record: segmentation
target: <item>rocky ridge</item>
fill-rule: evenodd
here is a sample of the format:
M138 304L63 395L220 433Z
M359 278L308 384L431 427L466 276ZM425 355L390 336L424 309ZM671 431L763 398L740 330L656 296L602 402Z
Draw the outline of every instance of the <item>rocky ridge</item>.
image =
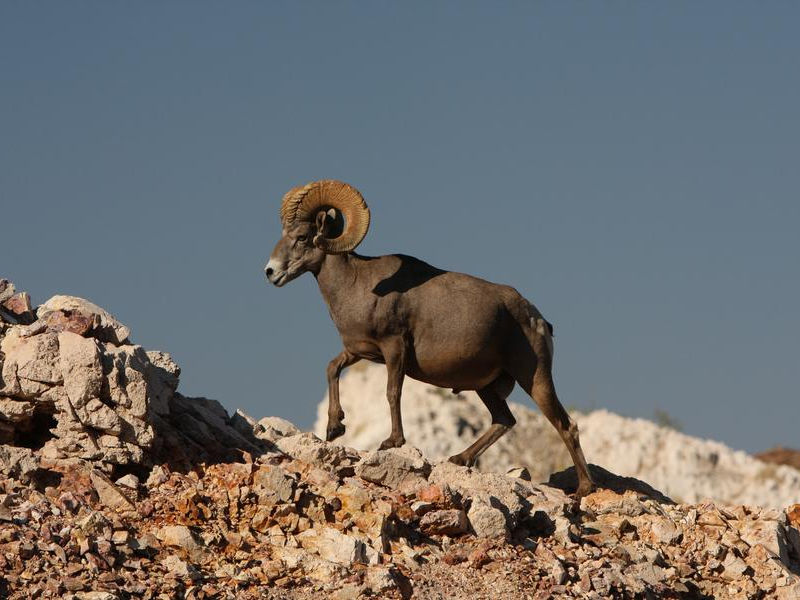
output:
M621 475L643 479L674 499L694 503L710 498L727 504L751 504L779 509L800 500L800 470L790 466L791 451L766 454L761 459L779 458L786 464L769 464L742 451L737 451L719 442L699 439L642 419L625 418L602 409L585 414L572 413L580 428L581 443L588 461ZM431 460L444 459L465 449L491 423L488 412L474 391L457 394L406 378L403 389L403 416L407 442L417 447ZM502 473L513 467L525 466L536 480L542 480L572 464L566 449L554 429L533 405L525 406L512 402L510 406L518 424L482 455L478 465L481 470ZM339 442L360 449L374 448L389 435L390 425L385 397L386 373L382 365L358 363L343 376L340 385L341 402L345 413L346 432ZM324 437L327 416L327 396L319 405L314 431Z
M182 397L177 391L179 371L167 354L148 352L129 342L130 332L108 313L81 299L64 297L45 308L23 310L26 302L6 303L17 293L0 295L0 344L3 379L0 389L0 420L6 424L0 449L0 597L111 600L118 598L586 598L796 598L800 593L800 505L776 509L708 502L677 504L645 483L591 467L603 489L578 501L568 495L575 478L569 470L553 476L547 484L533 482L524 468L510 476L431 461L411 446L385 451L361 451L324 441L275 416L256 421L240 412L230 416L217 402Z

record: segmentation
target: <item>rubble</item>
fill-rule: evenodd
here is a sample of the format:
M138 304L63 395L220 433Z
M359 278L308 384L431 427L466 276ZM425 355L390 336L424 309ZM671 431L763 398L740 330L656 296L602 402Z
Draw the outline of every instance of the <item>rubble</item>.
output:
M600 409L586 414L571 411L579 427L583 451L589 462L601 465L617 474L646 481L672 498L684 502L698 503L707 497L726 504L749 504L781 508L800 499L800 451L777 449L754 457L715 441L698 439L642 419L626 418ZM458 453L471 444L490 425L490 415L475 392L452 393L405 377L402 390L404 431L408 444L419 449L428 460L436 462ZM563 443L552 426L531 403L524 405L511 402L510 407L517 421L516 426L480 455L477 465L480 470L542 481L573 464ZM345 432L337 443L361 450L374 450L390 433L388 404L375 401L385 397L386 367L364 361L349 368L340 380L340 401L345 414ZM328 396L319 403L314 430L321 438L326 435Z
M4 320L0 334L4 402L0 402L0 417L8 433L0 445L0 597L20 600L33 597L77 599L144 598L230 599L237 598L567 598L800 598L800 504L777 508L706 501L681 504L640 480L589 467L602 488L579 501L571 496L575 472L556 473L546 484L520 470L505 475L431 460L411 446L385 451L361 451L326 442L275 416L258 421L240 412L231 416L214 400L186 398L177 393L179 370L165 353L146 352L116 332L116 343L93 336L95 325L83 332Z

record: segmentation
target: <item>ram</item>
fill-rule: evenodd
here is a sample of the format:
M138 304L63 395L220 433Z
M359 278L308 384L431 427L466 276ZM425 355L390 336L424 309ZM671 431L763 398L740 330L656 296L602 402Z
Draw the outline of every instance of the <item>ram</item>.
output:
M516 382L530 395L557 431L575 463L578 481L577 496L585 495L594 488L579 441L577 426L562 406L556 394L551 371L553 352L551 326L536 308L511 287L495 284L469 275L442 270L407 255L367 257L352 252L367 234L371 213L361 195L353 186L334 180L322 180L292 189L284 196L280 210L282 233L264 270L269 281L279 288L307 271L314 274L333 321L342 339L344 348L327 366L329 393L327 438L330 442L345 433L344 416L339 397L339 377L343 369L363 359L385 364L388 372L387 393L392 427L390 436L379 446L383 449L398 447L406 443L401 419L401 393L404 376L452 390L475 390L491 414L492 425L469 447L449 459L456 464L472 466L478 457L516 423L506 401Z

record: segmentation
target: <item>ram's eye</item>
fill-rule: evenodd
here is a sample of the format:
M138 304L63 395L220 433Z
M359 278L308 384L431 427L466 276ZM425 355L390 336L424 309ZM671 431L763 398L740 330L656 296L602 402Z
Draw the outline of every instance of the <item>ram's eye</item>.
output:
M297 240L301 242L305 242L307 239L307 235L301 235L299 236L298 236Z

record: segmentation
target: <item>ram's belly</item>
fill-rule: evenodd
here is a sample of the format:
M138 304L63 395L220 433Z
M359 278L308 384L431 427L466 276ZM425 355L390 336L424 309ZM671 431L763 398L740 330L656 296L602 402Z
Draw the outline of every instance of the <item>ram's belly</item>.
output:
M467 390L479 389L489 384L500 375L503 369L500 340L485 339L481 340L463 340L459 342L441 338L436 340L417 340L414 360L409 363L406 373L411 377L440 387Z

